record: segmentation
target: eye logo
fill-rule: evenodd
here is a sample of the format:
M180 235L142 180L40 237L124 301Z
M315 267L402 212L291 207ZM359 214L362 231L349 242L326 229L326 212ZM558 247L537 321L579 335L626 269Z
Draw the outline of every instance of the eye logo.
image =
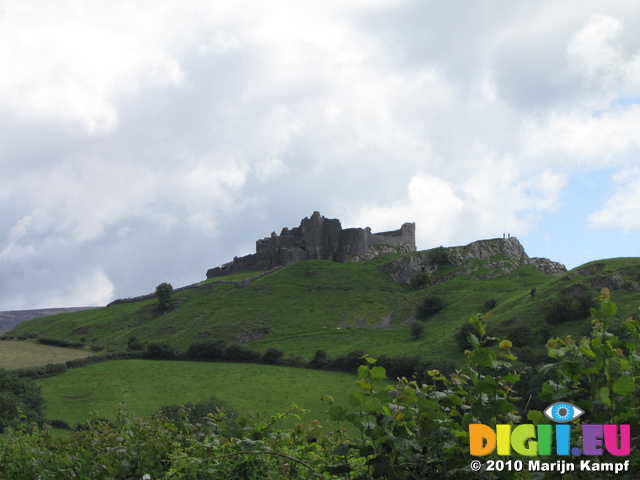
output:
M551 420L558 423L566 423L578 418L585 413L582 409L572 404L565 402L556 402L548 407L543 413Z

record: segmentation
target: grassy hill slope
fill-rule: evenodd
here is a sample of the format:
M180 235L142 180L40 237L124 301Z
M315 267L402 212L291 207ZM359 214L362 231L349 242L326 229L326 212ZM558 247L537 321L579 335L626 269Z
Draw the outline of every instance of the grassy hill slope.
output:
M560 276L546 274L531 264L510 264L503 255L496 254L489 258L474 258L460 265L442 264L430 276L430 286L417 290L395 281L379 267L399 259L412 261L424 252L388 256L367 262L341 264L328 261L307 261L287 266L255 280L243 287L227 282L231 278L217 278L173 294L173 310L165 313L158 312L156 300L150 299L79 312L45 317L23 322L4 336L19 337L36 336L60 338L113 350L126 350L129 340L134 337L142 344L157 341L166 341L183 350L196 341L221 339L231 343L242 343L261 352L277 347L287 354L310 358L317 349L323 349L332 356L359 349L375 355L419 354L432 358L461 358L461 350L454 336L478 312L486 313L490 308L485 303L492 299L495 304L489 324L499 335L516 338L520 347L540 350L550 335L579 334L585 323L581 318L550 324L546 322L546 311L559 297L575 302L577 298L594 297L604 285L612 290L622 316L631 315L640 303L640 259L634 258L603 260L585 265ZM408 325L416 315L419 306L427 295L437 295L446 302L446 307L425 319L425 331L420 339L412 338ZM535 296L530 293L535 286Z

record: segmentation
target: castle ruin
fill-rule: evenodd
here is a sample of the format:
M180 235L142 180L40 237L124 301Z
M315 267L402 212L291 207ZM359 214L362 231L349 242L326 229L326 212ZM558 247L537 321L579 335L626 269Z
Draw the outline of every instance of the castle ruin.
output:
M330 260L338 262L345 262L370 253L383 246L388 246L403 252L416 251L415 238L415 223L404 223L399 230L377 233L371 233L370 227L343 229L338 219L328 219L316 212L309 218L305 217L299 226L291 229L283 228L279 236L274 231L271 236L256 241L256 253L240 257L235 257L233 261L207 271L207 279L242 272L262 270L269 270L273 268L307 260Z

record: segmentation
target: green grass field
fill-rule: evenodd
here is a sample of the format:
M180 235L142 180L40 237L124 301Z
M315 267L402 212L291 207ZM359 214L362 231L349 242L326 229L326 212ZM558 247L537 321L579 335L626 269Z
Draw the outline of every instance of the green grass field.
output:
M319 399L324 395L330 395L345 406L348 394L355 389L355 375L332 372L286 367L248 364L133 360L123 360L97 364L67 371L61 375L36 381L42 388L46 403L45 417L62 420L72 425L85 421L93 414L101 418L115 419L119 403L125 401L129 411L144 418L148 418L162 406L198 401L214 396L226 402L241 414L250 412L272 414L285 412L292 402L311 411L304 419L309 420L316 418L323 421L327 418L323 412L329 407Z
M92 353L85 351L38 344L26 341L2 341L0 344L0 368L8 370L62 363L73 359L82 358L91 355Z

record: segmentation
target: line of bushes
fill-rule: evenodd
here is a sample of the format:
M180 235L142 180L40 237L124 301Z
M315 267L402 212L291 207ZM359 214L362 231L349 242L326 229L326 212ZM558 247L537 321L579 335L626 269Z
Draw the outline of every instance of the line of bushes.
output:
M43 366L18 369L11 371L19 376L34 379L46 378L63 373L68 369L77 368L106 361L139 358L145 357L142 353L134 352L117 352L107 354L90 356L66 361L65 363L51 364Z
M84 347L84 344L79 342L74 342L64 339L53 338L47 337L38 337L35 342L45 345L55 346L65 348L80 348Z
M310 361L298 356L287 357L282 350L270 348L262 354L243 345L229 344L222 340L215 341L201 341L193 343L185 353L181 355L167 343L161 346L152 344L148 347L147 352L151 350L155 353L152 358L176 359L183 358L188 360L205 361L220 361L239 362L301 367L345 372L350 373L362 364L363 350L356 350L330 358L325 350L317 350ZM381 354L378 358L378 364L384 367L392 378L400 377L415 378L419 381L423 380L427 370L436 368L444 373L453 373L458 365L454 362L449 360L427 360L419 356L401 356L393 357Z

